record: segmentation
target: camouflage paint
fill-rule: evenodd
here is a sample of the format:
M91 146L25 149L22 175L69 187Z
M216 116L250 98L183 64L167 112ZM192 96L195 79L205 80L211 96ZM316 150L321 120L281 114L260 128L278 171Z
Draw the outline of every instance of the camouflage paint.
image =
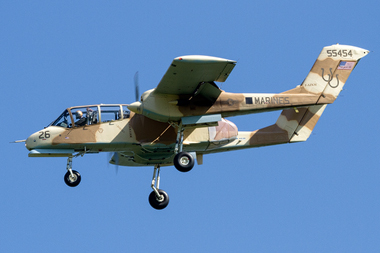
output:
M217 126L185 129L184 134L183 150L195 153L202 164L203 154L301 141L307 140L327 105L334 102L360 58L364 57L369 51L355 47L340 45L333 45L322 49L320 54L309 73L301 85L278 94L230 93L220 90L212 81L225 81L235 65L234 61L219 58L202 56L192 56L176 58L156 89L144 92L141 102L135 102L128 107L131 111L130 118L95 124L82 127L67 128L52 126L31 135L26 142L26 146L29 150L40 149L73 149L77 152L118 152L118 165L139 166L153 164L172 165L177 132L182 117L212 114L220 114L224 117L278 110L283 110L275 124L253 131L239 131L233 123L224 119ZM116 163L115 155L110 163ZM68 109L68 111L74 110L76 106Z

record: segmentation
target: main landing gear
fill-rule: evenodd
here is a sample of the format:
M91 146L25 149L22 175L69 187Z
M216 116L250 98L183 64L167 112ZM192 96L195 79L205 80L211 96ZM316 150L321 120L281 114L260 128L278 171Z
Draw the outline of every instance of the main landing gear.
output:
M178 171L183 172L187 172L191 170L193 168L194 164L194 159L192 155L190 153L186 152L179 152L181 153L177 153L174 158L174 165Z
M183 135L184 129L181 123L178 127L178 129L175 150L174 149L175 155L173 162L176 169L182 172L188 172L193 168L194 164L194 157L189 153L183 151ZM169 203L169 197L167 193L161 189L159 189L160 177L160 165L156 164L154 168L153 177L151 185L152 191L149 196L149 202L152 207L159 210L166 208Z
M169 197L167 193L159 188L160 178L160 165L155 165L154 170L153 177L151 187L153 190L149 196L149 202L152 207L158 210L164 209L169 203Z
M187 152L183 152L183 137L184 129L181 123L178 127L177 137L176 142L175 150L174 151L176 154L173 161L175 168L181 172L187 172L191 170L193 168L194 164L194 158L191 154Z
M67 185L71 187L75 187L79 184L81 180L81 176L80 173L74 170L72 170L72 158L74 157L70 156L72 157L68 157L67 164L67 168L66 166L67 172L64 177L64 180Z
M149 196L149 202L152 207L159 210L166 208L169 203L169 197L167 193L163 190L159 189L160 179L160 165L155 165L153 175L151 186L153 190ZM192 155L186 152L180 152L176 154L174 160L174 164L177 169L182 172L188 172L193 168L194 164L194 159Z

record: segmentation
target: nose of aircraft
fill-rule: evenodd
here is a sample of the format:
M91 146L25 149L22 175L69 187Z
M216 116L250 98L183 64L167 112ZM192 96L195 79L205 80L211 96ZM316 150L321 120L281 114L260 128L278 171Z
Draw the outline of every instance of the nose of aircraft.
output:
M67 128L60 127L54 126L50 126L46 128L34 133L27 138L25 142L25 145L28 150L37 149L43 149L56 148L58 143L54 143L55 138L60 135L67 131Z
M56 134L54 130L56 130L49 127L50 128L47 128L32 134L26 140L25 145L28 150L30 150L38 148L47 148L51 147L53 138Z
M39 133L37 132L29 136L26 140L25 145L28 150L31 150L37 147L38 145Z

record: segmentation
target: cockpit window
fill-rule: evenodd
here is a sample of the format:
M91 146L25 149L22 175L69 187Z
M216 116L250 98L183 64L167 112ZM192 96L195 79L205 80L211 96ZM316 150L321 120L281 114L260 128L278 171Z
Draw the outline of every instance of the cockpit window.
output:
M122 106L123 112L123 118L125 119L130 117L130 112L127 107L128 106Z
M77 127L96 124L104 122L109 122L119 120L126 119L130 117L130 113L126 105L92 105L94 106L73 107L66 110L54 121L48 126L57 126L66 128Z
M72 126L71 119L69 112L66 110L52 123L50 124L53 126L58 126L62 127L67 128Z
M98 123L99 121L98 107L96 106L92 106L94 107L73 108L71 111L73 115L74 121L74 125L77 127L88 125L90 125Z
M101 106L101 121L103 122L107 122L114 121L122 119L122 111L120 106Z

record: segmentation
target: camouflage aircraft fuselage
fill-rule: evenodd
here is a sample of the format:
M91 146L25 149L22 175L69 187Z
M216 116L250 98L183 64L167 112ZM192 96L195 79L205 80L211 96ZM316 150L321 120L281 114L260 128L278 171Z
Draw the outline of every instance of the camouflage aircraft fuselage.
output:
M215 78L205 79L194 87L187 88L192 92L178 90L175 94L165 93L166 84L161 84L155 89L147 91L141 96L141 101L127 105L131 112L129 117L81 126L72 125L72 127L50 126L30 136L26 141L26 147L31 151L30 156L70 156L74 152L86 153L107 152L116 152L120 154L116 164L130 166L140 166L152 164L172 165L178 133L178 128L183 127L181 122L186 117L210 115L219 115L225 117L277 110L283 111L275 124L255 131L238 131L237 127L230 121L223 119L214 124L198 126L185 127L183 146L184 151L192 152L197 159L198 164L202 164L203 154L285 143L304 141L309 137L327 104L333 103L339 94L359 59L365 56L369 51L357 47L338 45L332 45L323 49L311 70L301 85L293 89L277 94L235 93L224 92L217 87L214 81L224 81L232 70L236 62L219 58L205 57L179 57L175 59L165 76L166 81L176 78L179 66L182 76L190 75L207 76L201 68L194 68L199 62L206 64L225 64ZM72 108L68 108L72 122L74 122ZM45 150L60 150L60 153L54 152L50 153ZM93 105L88 107L96 108L101 105ZM115 157L109 162L116 163Z

